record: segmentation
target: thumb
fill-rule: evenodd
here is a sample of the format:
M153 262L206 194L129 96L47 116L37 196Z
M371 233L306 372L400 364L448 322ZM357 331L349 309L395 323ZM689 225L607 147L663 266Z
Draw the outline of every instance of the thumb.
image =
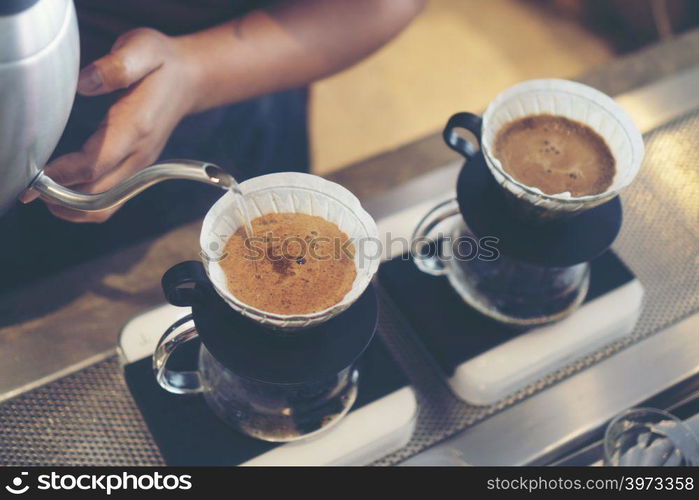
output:
M140 28L126 33L119 37L109 54L95 61L81 70L78 81L78 93L88 96L107 94L116 90L126 88L137 82L162 65L162 45L166 36L152 29Z

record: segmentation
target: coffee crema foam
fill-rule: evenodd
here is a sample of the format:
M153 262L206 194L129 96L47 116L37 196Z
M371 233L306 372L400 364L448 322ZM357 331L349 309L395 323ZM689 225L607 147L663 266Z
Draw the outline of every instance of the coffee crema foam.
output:
M498 131L495 142L495 156L501 163L505 171L522 184L537 188L548 195L569 192L575 197L604 193L611 185L615 174L615 160L608 146L602 137L585 124L560 116L543 114L526 116L515 120L505 125Z
M219 263L226 276L228 289L235 297L249 305L267 312L288 315L308 314L321 311L340 302L351 289L357 273L354 260L355 248L348 236L335 224L320 217L299 213L273 213L263 215L252 220L253 237L248 239L243 228L238 229L228 240L224 249L226 257Z

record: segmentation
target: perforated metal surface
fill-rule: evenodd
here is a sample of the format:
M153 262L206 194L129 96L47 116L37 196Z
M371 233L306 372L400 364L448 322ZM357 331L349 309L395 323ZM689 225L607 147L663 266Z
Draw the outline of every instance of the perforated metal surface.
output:
M696 144L699 133L699 113L694 113L671 123L649 134L646 139L646 157L640 178L623 197L625 216L624 226L615 247L646 286L648 296L641 319L634 334L637 340L683 318L699 309L699 149Z
M164 465L159 452L126 387L117 357L113 356L92 366L17 397L0 405L0 464L21 466L56 465L106 465L123 466Z
M379 465L393 464L495 413L677 321L699 309L699 168L699 151L693 146L699 133L699 114L695 113L665 126L646 136L647 157L639 178L624 194L625 222L615 249L643 283L647 294L643 314L633 335L624 341L607 347L556 372L492 406L476 407L465 404L454 397L387 298L382 299L380 332L408 373L417 390L421 407L417 428L411 441L404 449L379 461ZM124 384L117 359L113 357L0 405L0 464L13 465L162 465L162 460Z

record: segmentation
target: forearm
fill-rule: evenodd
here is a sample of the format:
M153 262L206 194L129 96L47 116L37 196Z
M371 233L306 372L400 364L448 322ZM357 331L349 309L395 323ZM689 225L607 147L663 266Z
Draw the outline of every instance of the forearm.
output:
M403 29L419 12L426 0L308 0L282 1L267 9L254 11L242 17L213 28L177 38L177 43L188 62L188 70L196 83L197 95L193 97L192 112L239 101L287 88L303 85L346 68L380 47Z

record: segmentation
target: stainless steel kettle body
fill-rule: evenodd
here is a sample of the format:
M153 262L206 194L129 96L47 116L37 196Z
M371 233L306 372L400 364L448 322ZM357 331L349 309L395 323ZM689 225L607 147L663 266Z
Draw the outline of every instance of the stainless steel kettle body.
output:
M80 194L58 185L41 171L54 149L66 125L74 100L79 69L79 37L75 9L72 0L1 0L0 5L0 215L7 211L21 193L30 187L40 192L42 196L62 205L85 211L101 210L118 205L151 185L166 179L176 178L193 180L227 188L235 182L231 176L213 164L191 160L175 160L147 168L109 191L99 194Z
M75 96L79 66L79 42L75 10L71 0L40 0L18 5L19 12L0 14L0 213L4 212L30 184L51 155L65 127Z

